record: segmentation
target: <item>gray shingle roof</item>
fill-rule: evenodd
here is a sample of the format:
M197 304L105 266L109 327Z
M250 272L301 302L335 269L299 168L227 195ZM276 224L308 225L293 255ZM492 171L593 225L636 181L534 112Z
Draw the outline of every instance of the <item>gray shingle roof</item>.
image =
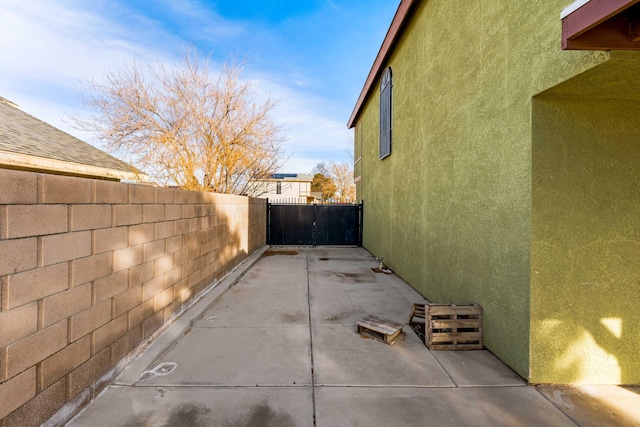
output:
M122 161L93 146L22 111L9 101L0 96L0 151L72 163L129 174L134 171L133 167ZM0 165L2 161L0 156Z

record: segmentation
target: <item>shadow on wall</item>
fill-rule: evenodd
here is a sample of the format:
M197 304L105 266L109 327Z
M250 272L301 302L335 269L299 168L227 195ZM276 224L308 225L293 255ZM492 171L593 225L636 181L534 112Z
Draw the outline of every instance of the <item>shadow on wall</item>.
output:
M637 346L640 341L640 257L640 145L637 140L640 133L640 98L637 91L623 85L633 81L629 78L611 79L611 73L622 74L624 69L608 63L551 90L551 94L533 98L531 319L531 383L581 383L640 384L640 355ZM627 67L629 74L638 68ZM571 96L585 93L591 97ZM600 94L589 93L595 90L604 92Z
M1 209L6 212L0 242L13 255L0 264L0 281L4 285L0 318L0 353L5 355L0 377L3 391L14 398L0 402L0 421L8 425L40 425L64 405L58 416L66 419L81 405L98 394L116 374L114 367L195 299L198 294L220 280L255 250L264 245L265 233L252 237L252 229L265 229L266 206L264 201L245 197L202 193L14 171L0 171L9 182L22 183L3 195ZM52 395L57 396L55 403L41 404Z

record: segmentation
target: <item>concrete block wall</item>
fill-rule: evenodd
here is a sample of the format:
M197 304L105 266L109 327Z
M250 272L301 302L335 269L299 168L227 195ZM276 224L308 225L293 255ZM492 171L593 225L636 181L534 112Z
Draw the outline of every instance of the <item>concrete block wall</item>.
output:
M209 287L217 282L254 251L266 243L266 200L227 195L196 192L0 169L0 427L40 425L68 402L87 402L108 383L116 365Z

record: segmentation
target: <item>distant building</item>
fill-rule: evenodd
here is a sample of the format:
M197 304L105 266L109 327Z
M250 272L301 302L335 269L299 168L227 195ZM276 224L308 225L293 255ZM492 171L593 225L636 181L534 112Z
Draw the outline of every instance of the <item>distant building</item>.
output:
M0 96L0 168L15 169L63 175L118 181L149 181L148 176L138 171L130 165L92 146L87 143L20 110L17 105Z
M277 173L266 179L258 181L254 185L256 197L267 198L271 201L276 201L292 203L312 203L316 200L316 196L311 192L311 184L314 176L307 174L284 173Z

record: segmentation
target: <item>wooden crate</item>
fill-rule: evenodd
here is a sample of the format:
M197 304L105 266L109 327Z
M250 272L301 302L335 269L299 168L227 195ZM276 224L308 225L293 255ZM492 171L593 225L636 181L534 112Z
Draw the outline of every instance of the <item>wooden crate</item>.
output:
M479 350L483 349L482 321L482 308L479 304L463 305L427 303L424 308L425 318L425 344L432 350Z
M402 330L403 325L383 319L373 315L370 315L357 322L358 331L361 335L365 335L390 345L394 344L396 338L400 337L404 334Z
M425 303L414 303L409 317L409 325L418 324L424 324L426 315L425 310Z

